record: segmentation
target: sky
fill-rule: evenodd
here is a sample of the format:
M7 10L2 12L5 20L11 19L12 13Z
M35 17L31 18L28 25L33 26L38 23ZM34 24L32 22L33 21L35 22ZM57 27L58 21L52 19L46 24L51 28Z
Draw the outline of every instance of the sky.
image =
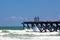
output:
M33 20L35 16L39 16L40 20L60 20L60 0L0 0L0 26L20 26L23 21L29 21Z

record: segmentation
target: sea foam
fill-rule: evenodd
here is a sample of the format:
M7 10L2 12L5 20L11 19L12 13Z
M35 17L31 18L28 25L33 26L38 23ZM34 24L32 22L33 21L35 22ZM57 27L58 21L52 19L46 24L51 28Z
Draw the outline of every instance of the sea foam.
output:
M26 32L26 30L0 30L0 40L60 40L60 36L56 36L60 33L56 32L44 32L46 33L34 32L30 31ZM50 35L50 36L49 37L49 35ZM54 36L51 36L52 35Z

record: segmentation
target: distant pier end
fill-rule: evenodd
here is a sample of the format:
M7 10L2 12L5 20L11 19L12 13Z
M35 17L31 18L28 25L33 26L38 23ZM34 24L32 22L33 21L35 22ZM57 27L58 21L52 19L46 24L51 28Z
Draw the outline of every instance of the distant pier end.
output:
M40 32L44 32L42 31L47 32L48 29L50 32L57 31L55 32L60 31L60 21L39 21L39 17L35 17L34 20L35 21L28 21L22 22L23 26L23 28L28 27L28 28L32 28L32 30L35 26L36 24L36 26L39 30Z

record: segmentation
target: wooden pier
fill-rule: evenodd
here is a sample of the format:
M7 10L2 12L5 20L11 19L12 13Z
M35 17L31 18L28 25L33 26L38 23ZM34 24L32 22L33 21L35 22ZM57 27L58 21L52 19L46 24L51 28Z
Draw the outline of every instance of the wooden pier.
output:
M50 32L57 31L55 32L60 31L60 21L39 21L39 19L40 18L36 17L35 16L34 21L28 21L22 22L23 26L23 28L28 27L28 28L32 28L32 29L36 26L39 30L40 32L44 32L42 31L47 32L48 29Z
M55 31L60 30L60 22L58 21L47 21L43 22L45 21L42 21L38 22L22 22L23 26L24 27L22 28L27 27L30 28L30 24L33 30L33 26L34 28L36 24L36 26L40 31L41 33L44 29L45 32L48 32L45 30L49 30L51 32ZM26 25L27 25L28 26L26 26ZM42 29L43 29L43 30L42 31Z

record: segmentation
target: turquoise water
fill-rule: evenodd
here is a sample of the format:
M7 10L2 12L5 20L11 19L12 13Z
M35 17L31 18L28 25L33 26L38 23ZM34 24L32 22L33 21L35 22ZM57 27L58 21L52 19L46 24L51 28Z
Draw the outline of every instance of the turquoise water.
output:
M0 30L23 30L23 27L21 26L0 26Z

